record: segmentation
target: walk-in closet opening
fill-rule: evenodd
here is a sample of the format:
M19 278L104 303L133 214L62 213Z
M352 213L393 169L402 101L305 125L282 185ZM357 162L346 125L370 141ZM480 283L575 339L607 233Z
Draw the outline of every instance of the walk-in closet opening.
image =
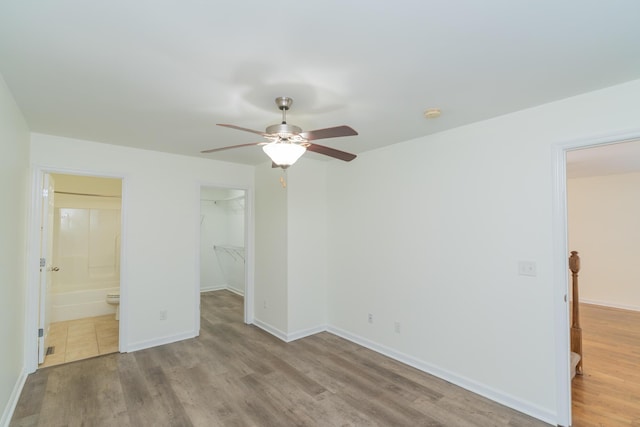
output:
M200 289L201 293L215 292L220 293L232 293L244 299L246 290L246 256L245 252L246 232L246 191L237 189L210 187L201 187L200 202Z

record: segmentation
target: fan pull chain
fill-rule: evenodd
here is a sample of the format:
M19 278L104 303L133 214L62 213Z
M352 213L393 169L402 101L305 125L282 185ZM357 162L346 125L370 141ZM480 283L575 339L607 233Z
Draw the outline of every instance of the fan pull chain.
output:
M286 188L287 186L286 177L287 173L285 168L283 171L283 175L282 176L281 175L279 180L282 187L282 188Z

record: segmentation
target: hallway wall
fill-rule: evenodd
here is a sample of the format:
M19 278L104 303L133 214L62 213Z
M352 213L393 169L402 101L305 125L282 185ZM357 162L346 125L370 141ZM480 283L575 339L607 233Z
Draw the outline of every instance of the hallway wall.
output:
M636 267L640 254L640 173L629 173L612 175L570 179L567 183L568 194L569 249L579 251L581 259L581 270L579 274L580 300L584 302L633 310L640 310L640 270Z
M0 154L0 193L2 197L2 209L0 209L0 277L0 340L2 347L0 370L0 425L7 423L12 407L18 399L17 393L24 379L22 375L24 366L24 331L26 271L26 252L28 211L27 207L29 155L29 129L2 76L0 74Z

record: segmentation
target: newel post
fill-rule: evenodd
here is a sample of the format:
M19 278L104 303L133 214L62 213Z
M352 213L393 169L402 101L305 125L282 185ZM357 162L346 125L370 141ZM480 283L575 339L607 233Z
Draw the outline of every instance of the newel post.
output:
M582 331L580 326L579 307L578 275L580 268L580 258L577 251L571 251L571 255L569 258L569 267L572 273L572 314L571 337L571 351L576 353L581 356L580 360L576 367L576 373L582 375L583 371L582 366Z

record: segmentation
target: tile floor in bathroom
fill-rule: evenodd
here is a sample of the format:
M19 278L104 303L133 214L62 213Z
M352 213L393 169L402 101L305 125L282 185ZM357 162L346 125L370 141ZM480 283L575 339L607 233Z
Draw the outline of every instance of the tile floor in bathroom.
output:
M107 354L117 352L119 343L119 323L114 314L101 316L51 323L48 336L47 347L54 347L53 353L46 356L44 362L38 367L47 367Z

